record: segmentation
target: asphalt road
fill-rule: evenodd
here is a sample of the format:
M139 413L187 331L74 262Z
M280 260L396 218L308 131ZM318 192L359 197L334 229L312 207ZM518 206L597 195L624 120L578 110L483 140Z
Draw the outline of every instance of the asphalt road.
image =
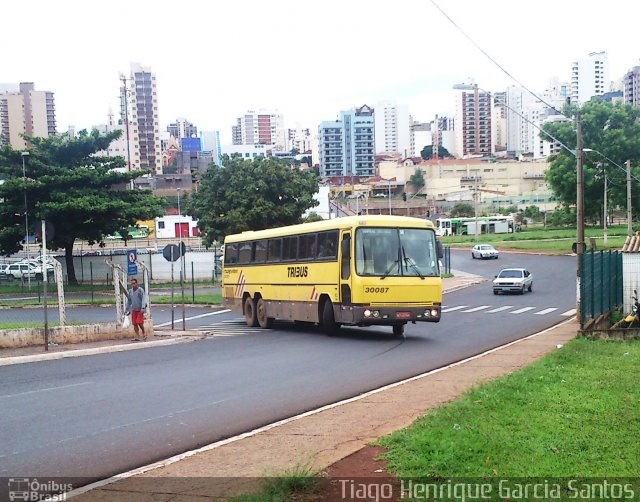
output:
M3 416L0 431L0 476L84 476L86 482L119 473L230 436L454 362L565 320L575 306L575 258L503 254L498 261L471 261L470 253L453 251L455 268L492 278L502 266L526 266L534 275L534 293L494 296L488 282L445 295L443 322L408 325L403 340L392 337L389 328L347 328L338 337L329 338L314 328L301 329L290 323L277 323L272 330L247 329L235 313L220 313L192 320L210 327L213 337L190 343L133 351L0 367L0 407Z

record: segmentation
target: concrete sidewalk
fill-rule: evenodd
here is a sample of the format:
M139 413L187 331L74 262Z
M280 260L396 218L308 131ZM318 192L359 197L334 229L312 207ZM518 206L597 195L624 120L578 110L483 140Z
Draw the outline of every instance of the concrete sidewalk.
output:
M360 449L379 437L408 426L430 408L455 399L476 385L517 370L537 360L549 352L557 350L576 335L578 324L570 320L542 332L447 367L332 405L300 415L237 437L228 439L125 474L72 493L75 501L157 501L188 502L203 500L224 500L228 497L258 489L261 477L281 475L302 466L322 470ZM457 280L455 287L462 286Z

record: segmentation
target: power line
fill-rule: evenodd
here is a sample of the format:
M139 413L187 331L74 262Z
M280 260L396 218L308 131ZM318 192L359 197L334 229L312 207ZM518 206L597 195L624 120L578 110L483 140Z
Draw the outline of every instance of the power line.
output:
M483 54L503 72L510 78L533 96L541 102L557 113L568 118L560 111L540 97L526 86L522 83L500 64L466 33L434 0L430 0L431 2L453 26Z

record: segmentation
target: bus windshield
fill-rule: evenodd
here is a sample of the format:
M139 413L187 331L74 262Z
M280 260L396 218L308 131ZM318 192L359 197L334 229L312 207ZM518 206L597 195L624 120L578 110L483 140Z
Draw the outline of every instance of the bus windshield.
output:
M437 256L435 235L433 231L428 229L402 228L392 228L388 227L378 228L361 228L356 230L355 250L355 258L356 274L363 276L378 276L383 277L411 276L416 277L439 276L440 274Z

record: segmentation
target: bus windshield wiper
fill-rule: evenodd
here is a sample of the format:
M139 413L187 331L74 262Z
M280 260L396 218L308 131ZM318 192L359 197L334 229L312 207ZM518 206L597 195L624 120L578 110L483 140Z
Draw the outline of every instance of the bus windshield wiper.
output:
M396 260L392 262L388 268L383 274L380 279L382 280L386 278L390 273L393 268L393 267L398 265L399 261L397 258Z
M402 253L405 264L407 264L413 268L419 277L424 281L425 277L420 271L417 265L413 259L411 257L407 257L403 245L402 249Z

